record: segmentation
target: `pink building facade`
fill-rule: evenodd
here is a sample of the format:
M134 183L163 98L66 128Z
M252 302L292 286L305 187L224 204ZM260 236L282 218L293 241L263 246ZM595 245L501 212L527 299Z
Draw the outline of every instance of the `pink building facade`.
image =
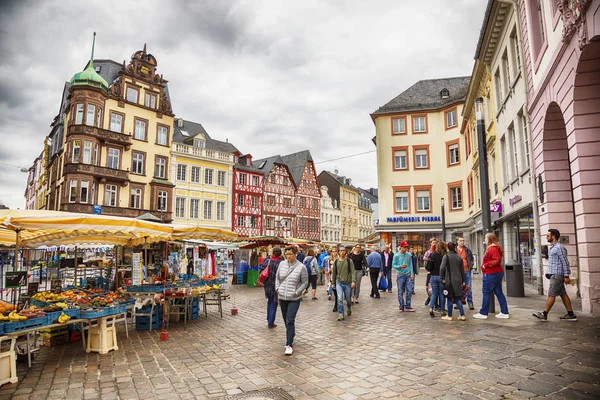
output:
M558 229L565 238L564 243L568 250L575 286L569 289L571 295L581 295L583 313L600 314L600 0L519 0L520 19L523 35L523 50L527 72L528 107L534 151L535 182L537 189L542 238L550 227Z

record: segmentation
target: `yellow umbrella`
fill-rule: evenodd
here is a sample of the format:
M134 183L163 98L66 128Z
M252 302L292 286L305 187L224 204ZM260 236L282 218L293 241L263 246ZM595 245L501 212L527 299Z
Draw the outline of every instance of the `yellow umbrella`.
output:
M89 214L81 214L56 211L34 210L9 210L0 212L0 226L17 232L11 245L34 247L41 245L78 244L80 243L95 244L135 245L170 240L172 231L171 226L130 218ZM0 239L4 238L3 243L10 242L10 237L5 233Z
M200 240L225 241L235 241L238 239L238 235L231 231L224 229L208 227L177 225L173 225L173 231L171 236L173 240L193 240L191 239Z

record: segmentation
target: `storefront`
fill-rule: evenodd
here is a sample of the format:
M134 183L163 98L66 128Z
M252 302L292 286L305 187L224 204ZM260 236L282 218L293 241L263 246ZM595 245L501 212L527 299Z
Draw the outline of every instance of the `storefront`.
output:
M518 261L522 266L524 274L525 283L531 284L535 284L537 279L537 272L536 253L537 249L535 244L533 212L531 204L527 204L521 208L502 217L498 222L500 223L502 235L501 241L505 251L504 262Z

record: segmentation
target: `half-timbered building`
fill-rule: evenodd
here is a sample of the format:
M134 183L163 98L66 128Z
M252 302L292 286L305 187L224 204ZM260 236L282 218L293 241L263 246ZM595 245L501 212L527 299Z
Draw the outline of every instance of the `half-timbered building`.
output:
M263 195L263 235L283 237L294 237L296 233L295 219L296 213L296 191L297 189L289 169L280 155L254 161L253 165L264 174Z
M263 219L262 215L263 205L263 195L264 173L252 164L252 157L250 154L244 155L238 152L234 154L235 162L234 167L232 213L232 230L242 237L258 236L263 234Z
M281 157L288 167L297 188L296 197L296 230L295 237L305 239L317 241L320 240L320 201L321 195L317 177L313 160L309 150L308 149Z

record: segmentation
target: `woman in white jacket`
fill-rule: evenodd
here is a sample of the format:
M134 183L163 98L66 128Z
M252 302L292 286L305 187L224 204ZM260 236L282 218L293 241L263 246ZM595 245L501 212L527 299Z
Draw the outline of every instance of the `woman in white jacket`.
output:
M275 288L278 294L283 319L286 329L286 342L285 355L291 355L293 352L293 343L295 335L295 318L299 308L303 290L308 287L308 273L303 263L299 262L296 258L296 249L291 246L287 246L284 251L285 260L280 263L278 268L276 277Z

